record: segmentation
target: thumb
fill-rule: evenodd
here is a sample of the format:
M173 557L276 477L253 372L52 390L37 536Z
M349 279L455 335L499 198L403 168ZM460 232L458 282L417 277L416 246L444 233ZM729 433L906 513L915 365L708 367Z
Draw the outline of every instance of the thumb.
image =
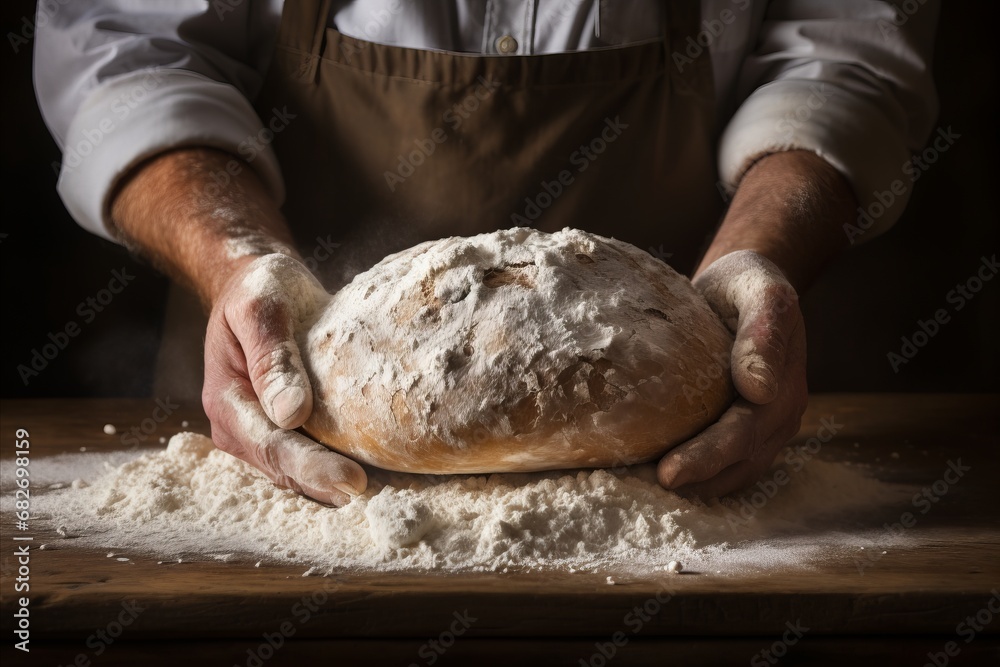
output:
M313 404L313 394L297 344L289 331L285 336L265 336L257 345L246 349L249 376L254 390L268 418L276 425L284 429L294 429L303 425L311 413Z
M731 253L719 259L693 280L694 284L735 335L731 358L733 380L738 392L752 403L765 404L774 399L778 391L778 380L785 365L788 344L797 328L802 325L797 293L775 264L756 252L747 250Z
M316 280L300 262L282 255L270 255L259 258L251 266L241 285L246 298L237 299L227 311L227 319L244 352L250 382L268 418L276 425L284 429L294 429L303 425L312 411L313 395L294 332L328 296Z

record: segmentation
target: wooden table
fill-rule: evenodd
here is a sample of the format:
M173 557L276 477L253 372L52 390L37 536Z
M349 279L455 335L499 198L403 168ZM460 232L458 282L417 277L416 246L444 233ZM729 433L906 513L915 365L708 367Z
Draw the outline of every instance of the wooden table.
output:
M134 566L123 567L105 554L59 542L52 526L38 520L31 525L32 544L59 543L59 549L30 551L31 654L13 649L16 562L13 517L3 515L2 654L6 664L177 664L180 654L191 664L244 665L315 664L702 664L774 664L760 651L774 647L789 663L850 661L855 664L925 664L930 653L955 664L1000 663L1000 613L989 612L988 601L1000 612L1000 396L914 395L819 395L812 398L798 440L815 435L822 417L832 415L844 426L823 450L823 457L872 463L883 480L932 484L957 457L971 468L912 530L921 546L893 551L860 573L852 559L833 559L814 571L723 577L702 574L619 580L613 587L594 574L344 574L325 578L301 577L302 567L262 566L247 563L191 562L165 567L150 559L133 558ZM32 458L65 452L121 450L121 437L103 434L105 422L126 429L153 415L154 400L69 400L5 401L2 407L2 454L5 470L11 462L15 429L26 428L31 433ZM208 433L208 423L199 406L177 408L150 439L176 432L185 419L190 429ZM116 631L116 620L131 599L143 609L110 645L95 638L96 630ZM968 644L955 626L976 612L990 619ZM810 628L793 646L778 646L790 622ZM275 644L283 631L289 637L276 652L266 641L267 634ZM954 642L960 657L947 658L948 642ZM467 629L455 616L475 617ZM872 516L872 528L881 527L884 516Z

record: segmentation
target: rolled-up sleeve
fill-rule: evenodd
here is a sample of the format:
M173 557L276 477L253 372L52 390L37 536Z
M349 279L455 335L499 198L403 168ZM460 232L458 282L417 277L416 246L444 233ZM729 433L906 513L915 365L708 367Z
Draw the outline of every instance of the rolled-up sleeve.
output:
M124 1L114 2L77 2L61 4L54 12L43 2L38 10L51 13L39 19L35 47L35 89L45 121L63 151L57 189L69 212L83 228L115 241L109 218L110 199L119 180L136 164L159 153L182 146L210 146L238 154L240 146L264 128L250 101L261 86L263 65L257 52L262 45L251 42L250 3L226 4L232 10L221 14L211 8L213 3L187 1L138 3ZM284 188L276 158L269 148L255 152L251 165L280 201Z
M904 174L907 159L927 141L937 114L937 98L931 75L930 66L938 8L936 0L913 0L896 9L889 3L871 0L842 0L832 1L782 0L769 3L755 46L743 63L739 79L742 102L722 134L718 153L721 182L732 192L753 161L775 151L799 149L813 151L841 172L850 181L862 210L868 213L860 240L867 240L888 229L900 215L910 195L912 180Z

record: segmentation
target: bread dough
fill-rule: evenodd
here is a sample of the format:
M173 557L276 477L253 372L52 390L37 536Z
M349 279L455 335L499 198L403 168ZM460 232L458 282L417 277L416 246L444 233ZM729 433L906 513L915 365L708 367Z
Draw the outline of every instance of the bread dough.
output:
M571 229L549 234L524 227L464 238L454 237L424 243L386 258L336 293L299 341L314 392L314 409L304 428L315 440L358 461L392 470L423 473L473 473L618 466L654 459L715 421L734 398L728 363L733 337L687 279L647 253L626 243Z

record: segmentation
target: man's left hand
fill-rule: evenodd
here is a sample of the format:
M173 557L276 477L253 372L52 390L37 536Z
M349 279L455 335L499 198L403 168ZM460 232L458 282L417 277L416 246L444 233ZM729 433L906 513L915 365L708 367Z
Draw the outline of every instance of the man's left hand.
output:
M663 486L683 494L707 498L718 497L748 486L769 467L780 450L798 431L807 401L805 329L795 290L775 264L752 250L739 250L720 257L694 278L693 283L735 336L731 357L731 373L739 397L717 422L667 453L658 464L658 479Z

